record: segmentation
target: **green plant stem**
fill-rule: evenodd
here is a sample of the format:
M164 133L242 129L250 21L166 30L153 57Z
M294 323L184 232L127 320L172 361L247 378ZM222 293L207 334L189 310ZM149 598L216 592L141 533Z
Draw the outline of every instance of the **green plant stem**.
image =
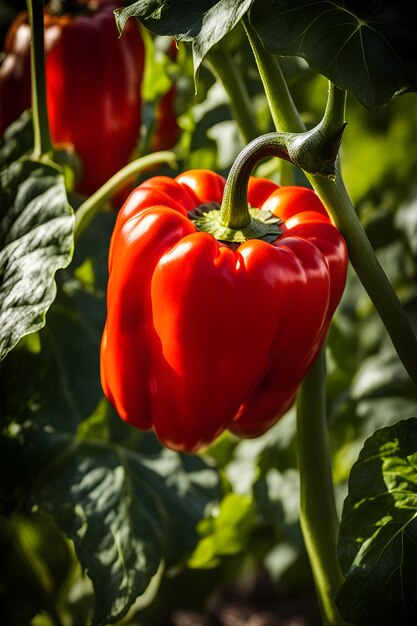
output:
M265 50L261 41L256 32L251 26L247 18L243 18L243 22L260 74L269 105L273 121L278 132L301 132L305 131L305 127L302 122L291 96L287 85L276 57ZM268 78L273 79L268 82Z
M334 500L326 421L325 380L325 349L323 348L319 356L302 383L297 396L297 430L300 478L300 519L304 540L312 569L325 626L341 626L345 624L340 615L335 603L335 597L343 581L343 576L337 560L336 549L338 530L338 520Z
M49 154L52 149L48 119L46 95L45 64L44 41L44 18L43 16L44 4L43 0L27 0L28 13L31 30L31 88L32 108L34 132L34 141L33 158L38 159Z
M248 143L259 135L261 131L258 126L250 97L241 75L237 69L229 53L220 49L212 48L208 55L208 64L213 73L217 75L224 87L229 98L232 115L236 121L242 136L245 143Z
M328 94L326 106L322 122L326 127L333 127L336 129L346 124L345 118L347 91L338 88L330 81L328 81Z
M131 179L139 173L156 165L164 163L175 166L177 157L175 153L171 151L162 151L141 157L133 161L120 170L113 176L92 195L80 205L75 216L75 225L74 238L76 242L79 237L94 217L105 205L108 200Z
M399 300L379 262L352 205L341 176L337 177L336 183L314 175L306 174L309 181L323 202L331 218L343 235L348 247L350 261L382 320L389 334L396 351L411 379L417 387L417 339ZM266 51L252 27L246 20L244 24L253 51L264 86L274 122L278 131L303 132L305 129L290 94L276 57ZM339 116L344 108L345 98L341 90L334 89L327 114Z

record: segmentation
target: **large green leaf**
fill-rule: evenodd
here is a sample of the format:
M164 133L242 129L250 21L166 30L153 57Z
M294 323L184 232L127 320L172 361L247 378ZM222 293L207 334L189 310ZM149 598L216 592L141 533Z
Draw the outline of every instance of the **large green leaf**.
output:
M31 111L26 109L19 118L8 127L0 138L0 168L9 165L30 151L33 147L33 124Z
M329 0L204 0L194 3L183 0L140 0L117 12L117 21L121 30L129 17L137 16L146 27L157 34L175 36L176 40L192 41L195 72L210 48L226 35L251 8L251 22L266 48L273 53L284 56L299 56L305 58L311 67L330 79L339 87L351 91L367 109L374 111L388 103L393 97L404 92L417 90L417 5L409 0L400 0L396 2L367 0L346 0L337 4Z
M134 16L139 18L146 27L153 32L160 35L172 35L178 40L193 41L194 72L196 72L203 59L212 46L222 39L239 21L246 13L254 0L202 0L197 3L191 3L187 0L177 0L173 2L166 0L140 0L124 9L120 9L115 13L119 28L122 30L128 18Z
M105 288L107 281L107 251L115 216L109 213L97 215L92 223L92 228L85 231L77 244L71 268L59 274L59 293L48 313L48 322L45 328L23 340L0 365L0 394L2 398L1 424L6 424L15 421L21 424L27 422L62 430L68 433L76 431L80 422L90 416L102 397L99 372L99 348L106 314L105 297Z
M417 619L417 597L415 592L417 581L417 418L411 418L392 426L378 430L366 442L357 462L352 469L349 481L349 493L344 505L338 548L339 560L346 579L337 597L337 603L344 619L359 626L390 626L394 624L415 624Z
M162 552L163 532L163 514L156 494L152 493L147 486L131 474L125 460L114 451L101 445L83 443L54 465L53 469L42 483L34 497L43 510L53 515L59 525L74 542L78 558L92 581L97 599L93 624L114 623L125 614L138 595L144 592L158 567Z
M55 274L58 269L66 267L70 261L72 253L74 216L68 204L63 177L55 167L27 159L21 159L3 168L0 173L0 359L4 358L22 337L39 329L45 324L45 314L56 296Z
M218 499L220 495L218 472L200 457L182 455L166 450L149 457L108 442L81 439L55 432L51 428L23 427L16 436L3 436L0 440L0 456L2 465L0 493L5 513L16 486L27 489L27 499L52 516L59 527L73 540L78 559L93 583L96 600L93 622L96 626L116 622L124 616L138 596L143 593L160 566L170 566L184 559L194 548L198 539L196 527L209 503Z
M327 0L256 0L251 11L251 22L268 50L279 55L296 55L305 58L311 67L331 80L339 87L351 91L367 109L374 111L386 104L397 94L417 90L417 4L408 0L399 0L395 2L388 0L361 0L347 0L337 3Z

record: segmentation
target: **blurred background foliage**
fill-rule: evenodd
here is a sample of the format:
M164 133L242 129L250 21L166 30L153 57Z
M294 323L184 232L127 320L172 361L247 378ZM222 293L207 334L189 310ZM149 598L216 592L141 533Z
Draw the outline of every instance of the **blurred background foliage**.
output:
M79 241L71 266L58 274L59 294L48 315L46 329L23 340L1 366L2 429L1 482L2 512L0 519L0 613L3 625L72 626L87 624L94 609L94 594L90 579L83 575L72 544L63 532L70 522L59 514L60 501L58 475L45 479L45 466L60 452L63 436L84 445L109 442L146 459L161 458L160 446L153 436L127 428L103 400L99 379L98 350L105 314L107 248L116 213L109 210L98 215ZM249 589L258 580L265 590L278 584L280 594L302 594L313 586L298 519L299 484L295 440L295 415L292 409L272 430L254 441L240 441L226 432L201 458L219 476L206 492L193 519L197 530L175 526L173 541L183 545L171 562L167 553L146 591L119 624L175 624L175 611L215 611L216 593L231 581ZM416 330L417 314L417 93L401 97L373 116L352 97L347 98L347 125L339 161L346 184L365 229ZM349 472L365 439L377 428L417 414L417 398L380 321L354 273L350 271L347 287L331 328L327 346L328 421L338 506L344 502ZM167 55L167 41L145 34L147 56L140 151L144 153L151 142L155 104L175 82L177 89L176 105L181 132L178 144L178 171L194 168L209 168L225 174L246 140L234 120L229 100L209 58L200 69L197 94L194 90L190 49L181 44L175 61ZM251 97L254 122L261 133L272 129L272 122L249 46L238 27L217 48L217 54L228 55ZM307 127L319 122L326 102L327 80L311 71L302 59L286 58L281 62L291 93ZM307 184L301 173L289 166L272 159L259 165L257 173L283 183ZM17 2L0 2L1 35L18 7ZM34 505L33 495L46 483L50 487L48 513ZM142 177L158 174L176 175L177 171L162 167ZM52 445L37 437L57 432ZM184 520L194 498L184 501ZM73 195L70 200L75 207L83 200ZM167 507L168 515L176 516L176 509ZM167 505L169 486L162 503Z

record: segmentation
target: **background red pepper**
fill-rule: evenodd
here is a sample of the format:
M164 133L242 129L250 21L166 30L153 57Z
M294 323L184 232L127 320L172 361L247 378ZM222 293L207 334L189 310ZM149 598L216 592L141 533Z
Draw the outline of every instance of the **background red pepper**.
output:
M180 132L180 128L177 122L176 104L177 92L177 87L175 82L169 90L164 94L156 106L155 115L155 125L151 143L152 151L158 151L167 150L173 147L178 141ZM174 62L177 57L177 43L173 40L168 49L168 55Z
M281 236L271 244L259 239L248 240L237 248L217 241L211 234L198 231L190 217L198 206L210 202L221 203L225 179L211 171L193 170L175 178L157 177L147 180L132 193L119 213L112 239L109 257L108 314L101 347L101 371L103 390L123 419L141 429L153 428L159 439L173 449L192 451L210 443L227 427L243 438L257 436L270 428L292 404L299 384L317 355L344 287L347 267L346 245L314 191L301 187L280 187L270 181L251 178L248 193L249 205L273 212L283 220Z
M97 2L89 1L82 5L84 12L76 15L52 15L45 9L45 33L47 98L51 137L55 144L72 143L80 157L83 165L83 174L77 188L80 193L91 194L109 178L129 161L138 141L141 121L141 94L140 89L144 66L144 47L137 22L129 19L120 39L112 11L120 5L113 0L101 0ZM30 107L30 33L26 13L18 16L9 29L5 42L5 58L0 68L0 133L24 110Z

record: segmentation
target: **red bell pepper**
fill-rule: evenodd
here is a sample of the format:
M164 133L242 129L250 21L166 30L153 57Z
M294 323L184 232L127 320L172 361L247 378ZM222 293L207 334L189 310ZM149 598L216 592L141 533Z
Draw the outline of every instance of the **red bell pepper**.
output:
M144 46L136 20L128 21L120 38L112 11L120 5L114 0L89 0L78 3L77 14L52 14L46 7L44 19L46 55L47 102L51 136L54 144L73 144L83 163L83 174L77 189L80 193L91 194L129 161L138 140L141 120L141 83L144 65ZM30 105L30 31L26 13L21 13L12 24L5 40L5 58L0 68L0 133Z
M141 184L129 197L118 215L109 255L108 311L101 349L101 378L105 393L123 419L139 429L153 429L162 443L173 449L191 452L209 444L226 428L243 437L254 437L269 429L292 404L299 384L316 357L344 288L347 266L347 251L343 238L331 222L320 200L312 190L301 187L280 187L269 180L250 178L248 192L249 204L281 218L280 233L268 241L256 238L240 244L217 241L212 234L197 231L198 216L206 210L206 203L222 203L225 179L211 171L193 170L174 178L155 177Z

